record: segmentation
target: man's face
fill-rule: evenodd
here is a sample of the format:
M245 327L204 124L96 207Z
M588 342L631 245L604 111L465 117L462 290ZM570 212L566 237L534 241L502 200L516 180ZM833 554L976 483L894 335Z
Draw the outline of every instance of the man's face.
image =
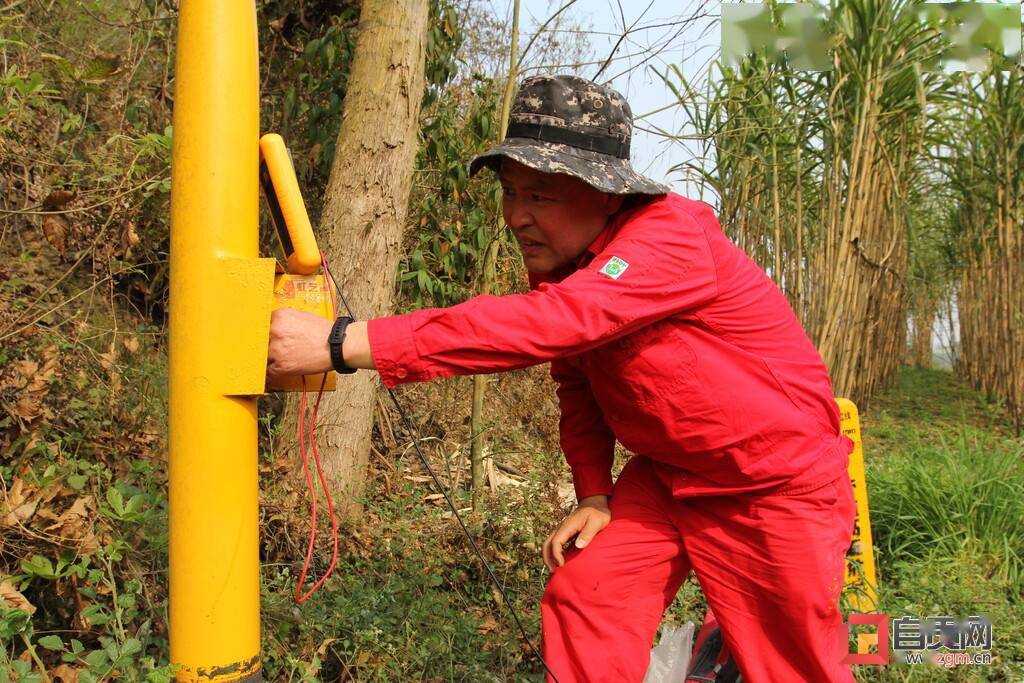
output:
M606 226L610 216L617 212L622 205L623 197L599 191L569 175L542 173L507 158L502 160L500 178L503 189L503 218L518 241L528 272L549 273L577 259Z

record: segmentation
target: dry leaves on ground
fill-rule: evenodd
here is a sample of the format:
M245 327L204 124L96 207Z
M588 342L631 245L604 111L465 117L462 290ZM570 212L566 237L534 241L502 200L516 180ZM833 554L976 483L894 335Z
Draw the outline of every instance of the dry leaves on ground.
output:
M37 610L10 582L5 580L0 582L0 599L6 607L22 610L31 615Z

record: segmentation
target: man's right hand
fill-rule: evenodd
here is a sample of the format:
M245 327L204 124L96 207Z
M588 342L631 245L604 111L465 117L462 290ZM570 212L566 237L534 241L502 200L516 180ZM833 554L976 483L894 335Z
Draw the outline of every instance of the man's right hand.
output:
M563 552L565 546L575 534L576 538L575 546L582 549L612 520L608 502L608 497L604 495L596 495L582 499L576 508L544 542L542 552L545 564L552 573L558 567L564 566L565 560Z
M290 308L283 308L272 311L267 364L267 376L281 376L319 374L331 371L332 367L328 339L333 322L312 313ZM375 369L368 338L368 324L365 320L349 323L343 346L343 357L347 367L362 369Z

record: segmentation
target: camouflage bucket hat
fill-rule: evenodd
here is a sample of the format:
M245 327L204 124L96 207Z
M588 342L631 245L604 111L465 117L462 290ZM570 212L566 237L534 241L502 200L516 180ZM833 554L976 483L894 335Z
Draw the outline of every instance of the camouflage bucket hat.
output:
M507 133L503 143L470 161L470 175L474 175L485 166L497 172L504 156L538 171L571 175L601 191L616 194L666 194L670 188L635 172L628 161L633 117L628 104L618 92L581 78L569 75L532 77L523 81L513 101Z

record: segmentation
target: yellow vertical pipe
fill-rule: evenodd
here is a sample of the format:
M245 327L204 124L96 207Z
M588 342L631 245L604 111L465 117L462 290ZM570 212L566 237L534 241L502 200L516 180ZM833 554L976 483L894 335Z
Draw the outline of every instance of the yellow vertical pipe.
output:
M179 681L260 681L257 441L256 396L231 395L225 375L237 357L239 344L254 350L267 341L262 329L234 329L226 322L227 308L244 306L230 290L249 264L257 263L258 233L258 61L255 5L252 0L180 0L172 156L170 320L169 324L170 568L170 648L172 662L182 665Z

